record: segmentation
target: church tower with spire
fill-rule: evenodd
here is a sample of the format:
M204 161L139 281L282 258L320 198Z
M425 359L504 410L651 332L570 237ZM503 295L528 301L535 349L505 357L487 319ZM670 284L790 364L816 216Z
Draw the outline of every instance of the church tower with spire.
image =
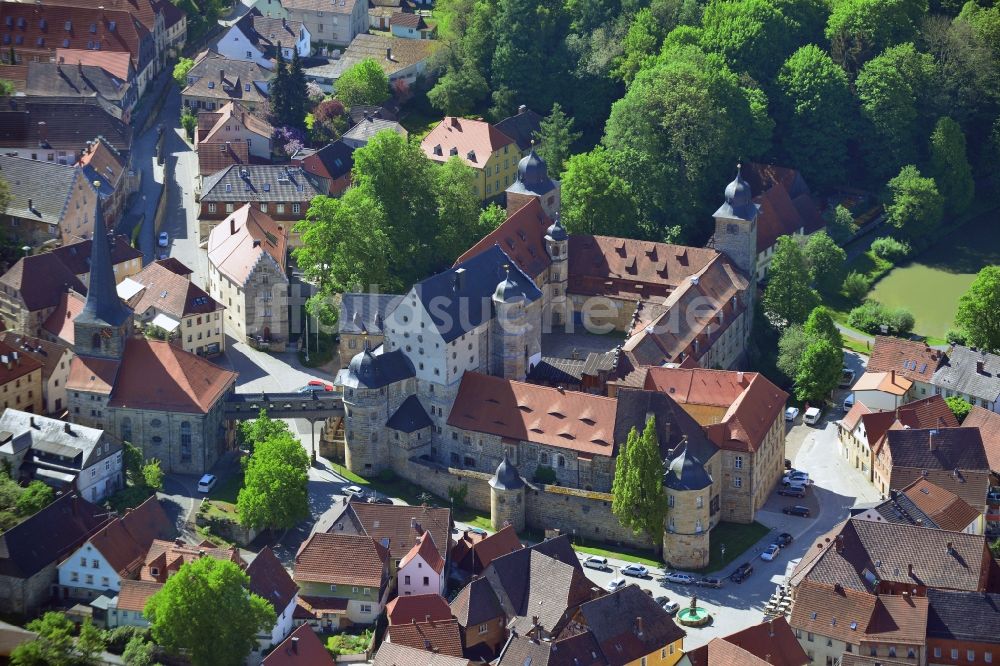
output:
M133 324L133 312L118 296L107 231L101 203L98 198L95 214L92 244L89 285L84 308L74 320L75 352L82 356L120 360L123 353L126 340L131 336Z
M759 205L752 202L751 186L741 177L741 165L737 165L737 173L735 179L727 185L725 192L725 201L714 214L715 221L714 248L727 256L733 264L746 273L752 284L756 283L757 261L757 220L759 212Z

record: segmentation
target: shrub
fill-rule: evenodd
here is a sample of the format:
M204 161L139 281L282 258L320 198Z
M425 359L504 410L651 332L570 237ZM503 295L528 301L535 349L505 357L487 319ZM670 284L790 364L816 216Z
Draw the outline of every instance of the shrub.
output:
M864 275L855 271L851 271L845 278L843 284L843 292L852 302L861 302L870 289L870 282Z
M180 118L181 127L184 129L188 140L194 140L194 133L197 126L197 117L191 113L189 108L185 107Z
M870 300L851 310L848 316L848 323L853 327L870 334L882 333L882 326L887 326L887 332L894 335L905 335L912 331L914 324L914 317L908 310L901 308L890 310L878 302Z
M872 242L871 249L875 255L893 263L897 263L909 257L912 252L912 248L909 244L888 236L878 238Z
M954 345L965 345L967 338L965 332L959 329L949 329L946 333L946 339L949 344Z
M127 643L134 637L147 638L149 629L132 626L119 626L107 632L107 650L113 654L120 655L124 650Z
M555 471L552 467L544 465L539 465L536 469L533 476L533 480L538 483L547 484L553 484L556 480L556 475Z
M957 419L960 424L965 420L972 408L972 405L964 399L958 396L953 396L945 398L946 403Z
M888 317L888 324L891 330L895 331L897 335L904 335L908 334L912 331L915 324L915 319L912 313L904 308L898 308L887 313Z
M468 493L468 484L461 484L459 485L448 488L448 495L454 508L463 508L465 505Z

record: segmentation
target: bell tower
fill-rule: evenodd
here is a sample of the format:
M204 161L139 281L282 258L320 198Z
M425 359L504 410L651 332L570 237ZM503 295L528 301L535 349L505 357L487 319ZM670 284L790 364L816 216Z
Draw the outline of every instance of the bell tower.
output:
M134 312L118 297L109 243L101 202L98 197L95 214L93 231L89 286L84 308L74 320L75 350L77 355L113 359L121 359L126 341L132 332Z
M741 165L737 165L737 173L735 179L727 185L725 192L725 201L714 214L715 221L714 248L728 256L731 262L747 274L752 284L756 284L757 262L757 219L759 212L759 205L752 202L751 186L741 177Z

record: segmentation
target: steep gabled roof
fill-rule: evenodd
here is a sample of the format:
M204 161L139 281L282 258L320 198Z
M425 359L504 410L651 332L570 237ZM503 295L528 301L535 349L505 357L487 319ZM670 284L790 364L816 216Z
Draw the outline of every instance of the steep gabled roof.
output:
M630 663L684 638L686 632L674 622L673 618L649 595L636 585L628 585L611 593L582 604L574 617L574 625L579 624L593 634L605 657L613 664L625 664Z
M114 518L89 538L89 542L115 570L121 577L132 577L138 575L148 551L154 540L172 538L176 529L157 498L153 496L134 509L128 510L123 516Z
M450 655L435 653L395 643L383 642L374 656L373 661L373 666L406 666L418 664L422 666L471 666L471 662L463 657L455 657ZM265 666L269 665L265 661Z
M1000 356L983 351L955 344L948 352L945 360L934 373L933 382L935 386L988 402L996 402L1000 396Z
M867 367L867 372L889 372L894 370L909 380L930 383L938 366L944 359L944 353L931 348L923 342L906 340L901 338L885 336L876 336Z
M455 264L459 265L495 245L500 246L520 269L534 280L538 279L552 263L545 246L545 235L552 221L545 213L538 198L533 197L519 209L508 216L502 224L485 236L456 260Z
M290 633L283 641L264 657L262 666L334 666L335 662L332 656L309 623L303 623Z
M478 577L472 580L461 589L450 605L451 613L458 621L461 627L466 628L479 625L502 616L504 612L488 578Z
M295 559L294 578L298 581L339 585L363 586L377 589L381 587L384 575L388 569L389 551L372 537L318 532L313 534L300 547Z
M284 273L286 265L288 230L267 215L261 212L248 202L233 213L211 230L208 242L208 259L221 272L238 284L245 284L263 254L267 254Z
M418 537L415 544L405 556L400 561L398 569L406 567L412 560L418 556L422 558L436 573L440 574L444 571L445 561L438 551L433 539L429 532L426 532Z
M415 621L427 621L431 620L442 621L451 619L452 615L447 601L438 594L419 594L398 596L386 605L386 613L390 624L405 624Z
M78 167L8 155L0 155L0 174L10 185L11 200L6 210L6 215L57 226L65 216L74 184L78 183L81 171Z
M536 139L536 135L540 133L542 116L527 107L519 108L517 114L504 119L494 126L503 133L513 139L521 152L529 150Z
M456 155L466 165L481 170L494 153L515 141L488 122L451 116L446 117L428 133L421 142L421 147L426 157L433 161L444 162Z
M435 653L459 657L463 655L460 630L457 623L453 618L444 621L416 622L408 624L390 625L386 632L386 640L391 643L402 645Z
M1000 414L978 406L974 406L961 426L979 429L991 470L1000 473Z
M264 547L245 570L250 579L250 591L268 601L279 615L285 610L297 593L298 587L291 577L269 547Z

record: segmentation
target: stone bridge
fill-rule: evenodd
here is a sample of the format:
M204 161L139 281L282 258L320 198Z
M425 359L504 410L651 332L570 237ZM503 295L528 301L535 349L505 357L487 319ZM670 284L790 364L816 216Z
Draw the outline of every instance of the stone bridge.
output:
M224 408L224 417L228 420L247 420L257 418L261 409L265 409L269 418L301 418L315 421L344 416L343 400L340 392L291 393L235 393L227 398Z

